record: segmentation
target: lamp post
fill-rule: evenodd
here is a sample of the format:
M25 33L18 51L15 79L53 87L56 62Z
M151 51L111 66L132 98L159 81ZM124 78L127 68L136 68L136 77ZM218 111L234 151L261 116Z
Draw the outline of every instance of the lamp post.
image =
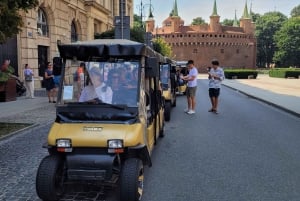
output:
M141 0L140 5L137 5L138 10L139 8L140 16L141 28L144 28L143 22L143 18L145 17L143 14L145 8L148 6L150 7L150 12L149 17L151 14L151 17L153 17L152 13L154 9L153 8L151 1L151 0L150 1L150 3L148 4L143 4L143 1Z

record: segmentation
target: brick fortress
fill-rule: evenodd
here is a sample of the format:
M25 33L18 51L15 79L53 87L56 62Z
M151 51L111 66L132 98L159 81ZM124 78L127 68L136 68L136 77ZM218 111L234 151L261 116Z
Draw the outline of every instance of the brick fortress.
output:
M233 26L224 26L220 24L220 17L217 12L217 7L216 0L214 2L212 16L211 14L209 24L193 25L185 26L183 21L178 14L177 4L177 0L175 0L174 5L169 17L163 21L162 27L155 27L155 21L151 12L151 10L148 18L146 21L146 31L151 32L154 38L159 37L163 38L172 48L174 60L184 60L193 59L200 72L206 72L206 68L211 65L211 60L215 58L219 60L222 67L227 68L256 68L256 49L255 26L248 11L247 3L245 4L244 11L239 24L235 13L235 17Z

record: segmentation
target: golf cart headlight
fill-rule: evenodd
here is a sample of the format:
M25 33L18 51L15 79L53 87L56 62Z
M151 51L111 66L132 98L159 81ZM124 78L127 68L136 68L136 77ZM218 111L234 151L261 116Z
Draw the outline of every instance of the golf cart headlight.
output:
M123 140L115 139L113 140L108 140L108 148L113 149L123 148Z
M113 139L115 140L108 140L108 153L113 153L117 154L125 152L124 151L123 144L123 140L117 139Z
M60 148L70 148L71 146L71 140L69 139L58 139L56 142L57 147Z

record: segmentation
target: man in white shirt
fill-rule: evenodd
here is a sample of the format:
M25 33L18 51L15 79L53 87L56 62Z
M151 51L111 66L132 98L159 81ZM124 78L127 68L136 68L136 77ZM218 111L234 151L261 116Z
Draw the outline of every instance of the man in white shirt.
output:
M208 111L213 113L218 114L218 99L220 92L221 84L224 79L225 78L223 69L220 67L219 66L219 61L215 59L213 60L212 61L212 67L209 71L208 73L209 75L209 95L211 102L212 108Z
M188 81L187 86L186 92L188 108L184 110L187 114L195 114L196 100L197 81L198 71L196 67L194 66L194 62L193 60L189 60L187 64L189 70L189 74L186 76L181 77L182 80Z

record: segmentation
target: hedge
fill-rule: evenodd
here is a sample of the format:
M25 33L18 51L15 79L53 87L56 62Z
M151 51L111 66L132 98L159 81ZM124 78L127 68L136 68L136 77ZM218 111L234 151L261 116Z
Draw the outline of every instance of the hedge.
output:
M257 77L258 72L256 70L246 69L226 69L224 70L225 78L228 79L249 79L249 77L253 78L254 79L258 78Z
M295 78L299 78L300 74L300 68L274 68L269 71L269 75L270 77L287 78L291 77Z

